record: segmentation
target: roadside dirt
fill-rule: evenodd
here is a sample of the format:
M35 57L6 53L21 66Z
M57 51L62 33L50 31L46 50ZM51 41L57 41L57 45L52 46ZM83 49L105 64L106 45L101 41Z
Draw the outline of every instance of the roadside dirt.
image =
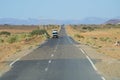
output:
M99 53L94 49L91 47L87 45L79 44L81 45L77 45L77 47L82 48L86 53L92 60L97 68L99 73L104 76L106 80L120 80L120 60L118 59L113 58L104 54Z

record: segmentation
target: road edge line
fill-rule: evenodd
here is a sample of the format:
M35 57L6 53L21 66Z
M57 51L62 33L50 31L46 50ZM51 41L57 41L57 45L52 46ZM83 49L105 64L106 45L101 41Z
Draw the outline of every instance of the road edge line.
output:
M92 61L89 57L90 56L86 56L86 57L89 61L94 69L94 70L98 72L97 68L96 67Z
M15 61L11 62L9 66L12 67L12 65L16 62L20 60L20 58L17 58Z
M16 63L18 61L23 57L29 54L33 51L41 46L47 42L47 40L43 41L42 43L31 50L29 50L29 52L18 58L13 61L8 65L11 67L12 67L12 65Z
M106 80L99 72L98 70L91 59L82 48L79 48L80 50L86 57L92 66L95 71L100 75L102 80Z

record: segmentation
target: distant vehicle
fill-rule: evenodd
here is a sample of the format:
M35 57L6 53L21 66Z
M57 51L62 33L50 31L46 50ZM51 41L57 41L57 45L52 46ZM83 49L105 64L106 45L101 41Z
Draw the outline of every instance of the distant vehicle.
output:
M58 38L59 36L58 35L58 31L57 30L53 30L52 33L52 38Z

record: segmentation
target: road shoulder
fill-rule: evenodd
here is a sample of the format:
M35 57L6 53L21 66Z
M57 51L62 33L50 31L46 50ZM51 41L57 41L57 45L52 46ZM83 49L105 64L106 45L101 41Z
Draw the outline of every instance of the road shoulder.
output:
M98 52L94 49L91 47L87 45L81 44L77 44L76 46L81 49L83 49L86 53L87 56L89 56L97 68L100 74L104 76L106 80L120 80L120 70L119 72L120 64L120 60L115 59L109 56L107 56Z

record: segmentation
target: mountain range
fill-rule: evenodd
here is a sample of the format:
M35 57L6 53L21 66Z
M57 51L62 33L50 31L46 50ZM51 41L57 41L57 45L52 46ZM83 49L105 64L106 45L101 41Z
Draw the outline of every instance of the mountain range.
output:
M104 23L107 24L120 24L120 19L111 19L106 22Z
M108 21L111 22L109 20L111 19L105 18L99 18L93 17L89 17L81 20L61 20L47 19L32 19L34 18L24 19L10 18L0 18L0 24L4 24L19 25L32 25L47 24L99 24L108 23Z

